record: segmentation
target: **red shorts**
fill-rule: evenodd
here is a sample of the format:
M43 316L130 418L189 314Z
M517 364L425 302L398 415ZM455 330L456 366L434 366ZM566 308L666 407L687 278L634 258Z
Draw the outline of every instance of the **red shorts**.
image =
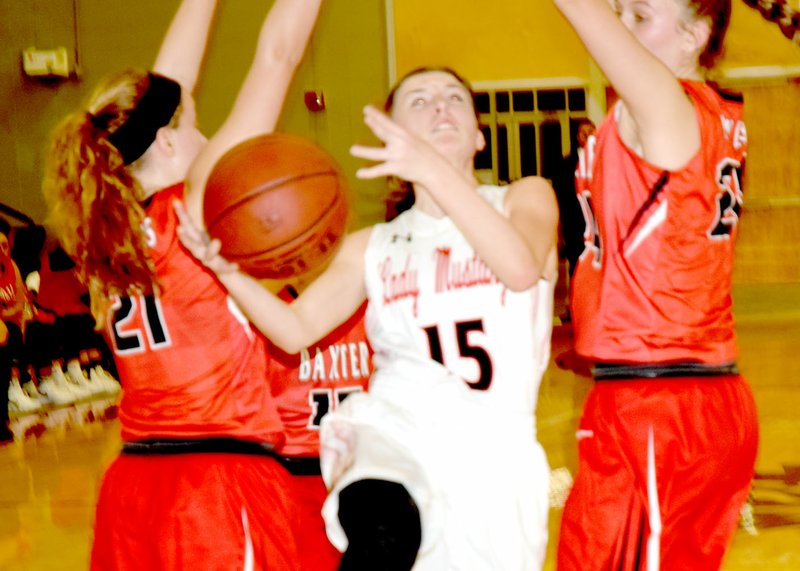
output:
M563 511L557 555L558 571L665 569L672 571L718 569L736 528L741 507L747 499L753 474L758 440L757 418L754 401L747 383L738 375L711 377L687 377L640 380L605 380L596 382L588 396L578 433L579 465L572 490Z
M188 569L203 570L256 569L294 570L300 568L294 530L297 529L296 508L290 477L283 467L271 457L228 453L193 453L166 455L144 455L122 454L111 465L103 477L97 505L90 568L99 571L119 570L142 571Z
M310 571L334 571L338 568L342 555L329 541L326 533L325 524L321 514L322 506L327 496L327 490L321 476L293 476L298 498L300 522L302 533L298 535L298 548L303 561L303 569Z

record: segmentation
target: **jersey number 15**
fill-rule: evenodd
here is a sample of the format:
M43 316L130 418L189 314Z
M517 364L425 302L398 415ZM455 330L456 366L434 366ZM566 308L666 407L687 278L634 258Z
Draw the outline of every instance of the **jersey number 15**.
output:
M474 359L479 367L480 374L478 380L470 382L465 380L468 386L475 390L487 390L491 385L493 373L492 361L487 351L482 347L470 344L469 339L469 332L484 332L482 319L455 323L455 333L460 355L464 358ZM440 334L439 326L435 325L424 328L428 341L431 358L445 366Z

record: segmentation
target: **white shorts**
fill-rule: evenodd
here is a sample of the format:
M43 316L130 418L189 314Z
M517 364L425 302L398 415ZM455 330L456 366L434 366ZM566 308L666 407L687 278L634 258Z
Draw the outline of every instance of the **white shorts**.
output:
M384 390L351 395L338 408L323 419L320 436L322 471L330 492L323 508L329 539L342 552L347 548L347 539L338 521L338 493L352 482L367 478L382 479L403 484L414 499L420 512L422 527L422 541L414 569L419 571L448 569L469 570L497 569L507 571L540 569L544 562L548 533L548 494L550 473L544 451L535 438L535 420L533 416L490 410L462 397L462 389L411 391L405 379L399 392Z

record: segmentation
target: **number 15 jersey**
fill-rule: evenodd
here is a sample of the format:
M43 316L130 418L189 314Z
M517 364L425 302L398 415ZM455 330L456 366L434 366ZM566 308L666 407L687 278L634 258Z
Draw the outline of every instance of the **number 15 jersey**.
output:
M448 377L460 379L469 389L466 396L474 402L497 410L532 415L535 409L539 384L549 359L553 293L552 283L542 280L528 290L516 293L507 289L477 255L455 224L448 218L435 218L412 208L392 221L373 228L365 260L366 283L369 302L366 319L367 333L375 353L374 361L376 369L370 384L370 391L380 391L383 379L440 379ZM482 186L477 191L500 212L507 187Z

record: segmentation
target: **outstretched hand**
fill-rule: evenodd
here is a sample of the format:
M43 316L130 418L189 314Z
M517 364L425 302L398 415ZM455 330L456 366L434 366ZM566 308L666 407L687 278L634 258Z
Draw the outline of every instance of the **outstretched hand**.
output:
M412 134L373 106L365 106L364 111L364 122L384 145L380 147L353 145L349 151L353 156L377 162L378 164L358 169L356 173L357 178L368 179L389 176L395 176L413 183L424 183L424 177L446 162L445 158L426 142Z
M189 216L182 202L176 200L172 203L180 223L177 229L177 234L181 242L192 255L216 274L220 274L238 271L238 265L227 260L220 254L221 242L216 239L211 240L206 232L195 225Z

